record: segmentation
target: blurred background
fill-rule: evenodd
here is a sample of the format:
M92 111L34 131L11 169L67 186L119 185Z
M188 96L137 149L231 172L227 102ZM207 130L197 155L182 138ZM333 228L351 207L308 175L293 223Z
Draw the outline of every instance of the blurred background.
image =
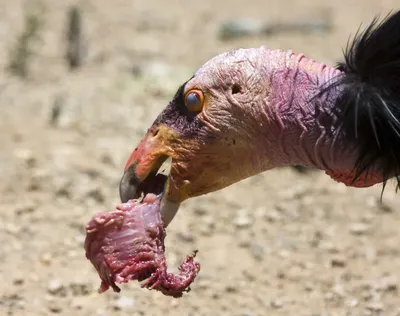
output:
M353 189L337 183L319 171L296 168L281 168L245 180L224 190L185 202L169 229L166 242L168 263L172 272L188 252L197 249L202 268L189 294L178 300L164 297L160 293L141 289L136 281L122 286L122 293L96 293L100 280L84 253L85 225L95 213L112 209L119 202L118 185L126 160L152 122L174 94L178 86L212 56L236 48L266 45L273 48L289 49L328 64L339 62L348 39L359 27L368 24L376 14L386 15L390 10L399 8L400 0L309 1L305 0L187 1L134 0L38 1L1 0L0 5L0 149L0 315L83 315L87 316L136 315L224 315L245 316L268 315L400 315L399 283L400 197L396 196L393 183L389 184L380 204L381 185L367 189Z

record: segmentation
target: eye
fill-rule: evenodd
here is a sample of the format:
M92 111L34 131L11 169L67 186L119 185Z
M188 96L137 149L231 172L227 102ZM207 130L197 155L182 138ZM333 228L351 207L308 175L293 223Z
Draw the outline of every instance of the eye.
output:
M188 110L191 111L195 112L196 111L201 111L202 107L203 109L204 98L203 93L199 90L190 90L185 96L185 104Z

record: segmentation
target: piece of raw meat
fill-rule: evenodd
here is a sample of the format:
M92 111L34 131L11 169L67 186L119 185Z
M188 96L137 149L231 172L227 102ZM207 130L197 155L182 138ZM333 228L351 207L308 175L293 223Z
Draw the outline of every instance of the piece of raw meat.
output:
M160 291L164 294L175 297L181 297L182 293L190 291L190 285L196 277L200 269L200 265L194 261L196 252L186 258L179 267L180 274L176 275L167 272L167 266L164 254L165 249L164 242L166 234L160 213L160 197L149 193L142 201L136 200L131 200L116 207L115 211L97 214L86 226L87 233L85 243L86 256L95 267L102 281L99 289L99 293L105 292L111 286L115 292L120 292L120 288L115 283L125 283L131 280L143 281L140 286Z

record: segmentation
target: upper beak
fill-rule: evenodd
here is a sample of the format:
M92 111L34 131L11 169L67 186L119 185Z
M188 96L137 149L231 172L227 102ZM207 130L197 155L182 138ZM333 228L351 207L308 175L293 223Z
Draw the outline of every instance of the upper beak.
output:
M178 211L180 204L176 199L172 199L168 192L168 184L169 180L163 175L157 175L158 170L164 162L171 154L171 150L167 143L171 135L171 131L165 126L154 128L153 126L147 133L137 148L133 151L126 164L119 188L120 196L121 201L124 203L131 199L135 199L140 197L141 193L149 193L162 194L160 212L165 228L170 223Z

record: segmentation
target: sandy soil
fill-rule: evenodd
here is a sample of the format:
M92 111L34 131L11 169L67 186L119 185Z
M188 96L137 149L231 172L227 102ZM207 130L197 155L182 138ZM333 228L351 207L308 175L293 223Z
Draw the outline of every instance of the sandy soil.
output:
M80 71L70 72L64 62L64 36L67 7L75 1L45 1L44 26L40 41L35 45L29 78L23 81L3 71L0 78L0 315L186 315L233 315L242 316L271 315L400 315L399 280L400 256L399 252L400 228L399 198L390 184L384 196L383 204L379 203L381 188L352 189L336 183L320 172L301 173L289 168L276 170L248 179L221 191L186 202L168 231L167 243L169 266L176 266L187 253L197 248L202 269L189 294L178 300L165 297L159 293L140 289L137 283L123 285L121 293L98 294L99 278L85 257L83 248L84 226L95 213L113 208L118 201L118 185L125 161L157 114L166 104L182 81L186 79L205 61L216 54L238 47L255 47L265 44L277 48L290 49L331 64L338 60L350 34L355 32L360 24L369 22L375 14L399 7L399 1L375 0L332 1L280 0L263 1L255 0L225 2L221 0L186 1L124 0L107 1L93 0L81 1L89 52L87 62ZM218 40L218 27L228 18L252 18L272 21L316 14L326 8L333 10L334 30L328 34L284 34L268 37L255 37L227 42ZM23 7L34 1L14 1L0 2L0 62L3 70L9 61L9 51L23 27ZM51 113L56 105L62 108L57 124L51 124Z

